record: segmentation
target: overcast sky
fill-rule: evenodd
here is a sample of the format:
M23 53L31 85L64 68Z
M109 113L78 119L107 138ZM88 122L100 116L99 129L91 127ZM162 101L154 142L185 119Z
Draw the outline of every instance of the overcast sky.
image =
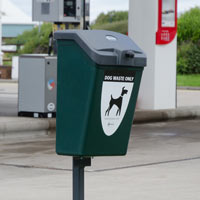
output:
M100 14L102 12L107 12L111 10L128 10L128 4L129 0L90 0L91 4L91 21L95 20L99 13ZM178 0L178 8L179 12L182 12L189 9L189 8L197 6L200 6L200 0ZM30 15L31 15L32 0L10 0L18 6L25 12Z

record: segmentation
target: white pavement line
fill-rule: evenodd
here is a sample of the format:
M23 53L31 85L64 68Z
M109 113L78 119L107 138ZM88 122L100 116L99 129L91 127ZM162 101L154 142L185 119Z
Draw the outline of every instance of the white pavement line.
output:
M26 165L12 164L0 163L0 166L14 167L21 168L40 169L52 170L61 171L73 171L69 169L56 168L50 167L38 166L30 165Z
M172 160L158 162L150 163L140 164L128 166L112 168L103 169L95 170L84 170L87 172L103 172L112 171L128 169L133 168L138 168L152 166L162 165L166 164L175 163L186 162L196 160L200 160L200 156L196 157L188 158ZM26 165L12 164L0 163L0 166L14 167L21 168L39 169L53 170L60 171L72 171L72 169L62 168L47 167L43 166Z
M98 172L111 171L120 170L132 168L137 168L142 167L153 166L166 164L173 163L185 162L195 160L200 160L200 155L199 157L187 158L183 159L171 160L158 162L152 163L141 164L128 166L122 167L118 167L114 168L104 169L95 170L92 172Z

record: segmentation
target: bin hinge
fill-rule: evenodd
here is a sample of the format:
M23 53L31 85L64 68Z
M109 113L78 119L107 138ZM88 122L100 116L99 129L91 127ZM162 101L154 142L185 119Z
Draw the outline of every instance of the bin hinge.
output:
M130 50L125 53L125 57L128 58L133 59L135 57L135 53L132 51Z

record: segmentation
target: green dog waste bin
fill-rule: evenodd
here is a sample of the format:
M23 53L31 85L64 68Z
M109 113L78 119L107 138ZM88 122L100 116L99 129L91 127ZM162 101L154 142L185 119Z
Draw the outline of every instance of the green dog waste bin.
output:
M82 31L78 30L73 30L69 31L59 31L54 34L57 41L58 53L57 105L56 152L60 155L83 156L104 156L125 155L127 150L139 88L143 70L146 65L146 56L138 46L127 36L114 32L98 30L86 30Z

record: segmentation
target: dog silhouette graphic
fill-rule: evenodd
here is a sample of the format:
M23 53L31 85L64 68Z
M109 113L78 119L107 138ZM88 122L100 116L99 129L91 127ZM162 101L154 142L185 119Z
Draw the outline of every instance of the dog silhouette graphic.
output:
M116 105L118 107L117 111L116 116L119 115L120 117L121 111L123 100L123 96L128 93L128 90L125 89L125 87L123 87L122 90L120 97L116 99L115 100L111 94L111 99L109 103L109 106L105 113L105 116L109 116L110 112L114 105Z

